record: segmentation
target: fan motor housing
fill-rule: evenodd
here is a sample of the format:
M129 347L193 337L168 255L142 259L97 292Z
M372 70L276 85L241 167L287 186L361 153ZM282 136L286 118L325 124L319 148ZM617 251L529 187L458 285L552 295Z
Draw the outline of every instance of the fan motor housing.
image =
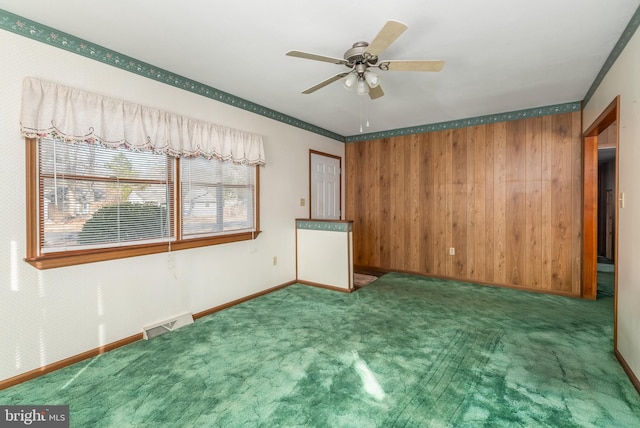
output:
M375 64L378 59L376 56L372 56L366 53L366 49L370 44L364 41L360 41L353 44L352 48L348 50L344 53L344 59L348 62L347 66L352 67L357 64L361 64L365 63L370 64Z

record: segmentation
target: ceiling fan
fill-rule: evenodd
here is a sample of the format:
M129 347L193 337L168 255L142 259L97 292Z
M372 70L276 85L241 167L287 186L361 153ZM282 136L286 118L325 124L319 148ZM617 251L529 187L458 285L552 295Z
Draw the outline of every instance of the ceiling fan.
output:
M310 94L344 77L343 86L348 89L355 87L358 94L363 95L368 94L372 100L385 95L380 86L380 80L377 74L368 69L375 68L382 71L440 71L444 65L444 61L438 60L379 60L379 55L391 45L408 27L401 22L390 20L383 27L370 44L363 41L354 43L352 47L344 53L343 59L294 50L287 52L285 55L289 56L344 65L351 70L339 73L303 91L302 94Z

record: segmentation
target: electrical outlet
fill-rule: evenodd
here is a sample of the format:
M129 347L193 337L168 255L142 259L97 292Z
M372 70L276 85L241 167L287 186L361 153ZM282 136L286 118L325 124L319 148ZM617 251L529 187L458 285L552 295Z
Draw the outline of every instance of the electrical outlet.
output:
M278 262L277 257L278 256L274 256L273 259L273 264L274 266L277 265Z
M449 250L449 255L453 256L454 254L455 256L455 249L454 247L450 247Z
M305 206L305 204L306 202L304 198L300 198L300 201L299 202L300 206Z

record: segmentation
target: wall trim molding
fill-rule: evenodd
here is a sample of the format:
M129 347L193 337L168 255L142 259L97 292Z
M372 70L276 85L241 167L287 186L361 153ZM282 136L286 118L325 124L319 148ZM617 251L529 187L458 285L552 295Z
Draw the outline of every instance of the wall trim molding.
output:
M593 82L591 86L585 95L583 102L586 105L602 82L604 78L618 58L640 25L640 5L623 31L621 35Z
M632 383L639 395L640 393L640 381L626 361L618 349L615 349L614 352L615 355L620 364Z
M130 344L143 339L143 333L136 334L96 348L41 367L10 378L0 381L0 390L2 390L52 372L63 368L100 355L123 346Z
M228 308L245 302L279 290L287 287L296 283L297 281L293 280L276 286L232 301L224 304L201 311L194 314L193 315L194 320L204 317Z
M0 381L0 390L8 388L49 373L97 356L110 351L143 339L143 332L136 334L79 354L47 365L10 378ZM282 284L250 295L197 313L192 315L194 320L253 299L297 283L297 281L293 280Z
M325 289L333 291L336 291L348 294L352 293L355 290L351 289L348 289L319 283L301 280L297 280L296 283L308 286Z
M344 142L343 136L260 105L163 69L55 29L0 9L0 28L5 30L96 61L187 91L293 126L311 132L336 140Z
M565 292L546 289L541 289L524 286L520 286L493 282L483 281L472 279L462 279L444 275L428 274L421 272L408 270L396 269L391 270L384 268L373 266L358 265L354 270L367 270L377 272L382 272L387 273L391 272L444 280L483 286L506 289L550 295L581 299L582 299L581 295L578 293Z
M345 143L387 138L440 131L454 129L518 120L528 118L559 114L580 111L581 109L581 101L567 103L526 109L510 112L501 113L443 122L436 123L398 129L365 134L354 135L345 138Z

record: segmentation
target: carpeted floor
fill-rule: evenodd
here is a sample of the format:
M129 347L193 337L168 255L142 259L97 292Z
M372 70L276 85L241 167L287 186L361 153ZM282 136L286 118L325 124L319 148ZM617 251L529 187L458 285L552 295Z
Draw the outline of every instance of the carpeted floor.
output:
M597 271L597 297L598 299L606 297L614 297L614 271Z
M356 292L348 294L297 284L198 320L194 324L149 341L142 341L0 392L0 404L71 404L71 426L84 427L461 427L640 427L640 398L612 354L613 300L609 295L589 301L389 273Z

